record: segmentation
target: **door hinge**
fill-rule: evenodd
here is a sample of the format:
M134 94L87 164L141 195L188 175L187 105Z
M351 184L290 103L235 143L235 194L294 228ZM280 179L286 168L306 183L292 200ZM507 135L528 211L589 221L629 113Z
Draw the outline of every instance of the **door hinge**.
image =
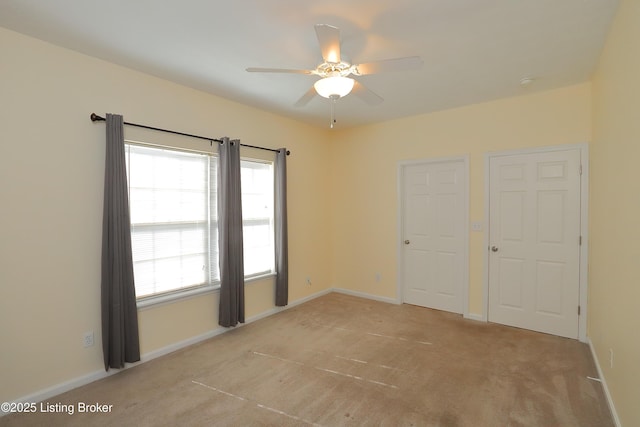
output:
M579 246L583 245L582 244L582 237L580 234L579 239Z
M578 169L579 175L582 175L583 171L582 164L579 165L579 171Z
M578 316L580 316L581 312L581 308L579 304L578 309Z

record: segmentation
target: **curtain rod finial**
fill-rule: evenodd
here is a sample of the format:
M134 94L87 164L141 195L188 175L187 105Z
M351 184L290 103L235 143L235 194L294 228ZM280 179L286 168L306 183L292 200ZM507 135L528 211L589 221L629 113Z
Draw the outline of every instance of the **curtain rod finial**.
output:
M104 120L103 118L94 113L91 113L90 117L91 121L96 122L94 121L99 121Z

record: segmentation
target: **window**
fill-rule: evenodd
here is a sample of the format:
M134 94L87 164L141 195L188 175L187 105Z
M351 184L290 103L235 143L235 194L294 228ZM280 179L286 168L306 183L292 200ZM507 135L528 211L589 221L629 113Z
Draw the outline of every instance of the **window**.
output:
M126 144L134 273L137 298L140 299L197 288L218 286L219 282L217 217L217 175L218 159L215 155ZM260 161L241 160L245 277L251 277L274 272L273 169L272 163Z
M245 277L249 277L273 272L275 260L274 251L274 178L273 165L270 163L242 160L241 166L242 205L243 217L243 236Z

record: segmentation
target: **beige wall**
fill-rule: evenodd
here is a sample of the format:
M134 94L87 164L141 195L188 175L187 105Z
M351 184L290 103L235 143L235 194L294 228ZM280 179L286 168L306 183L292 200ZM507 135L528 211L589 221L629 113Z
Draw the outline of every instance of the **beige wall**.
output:
M591 189L590 299L589 335L595 349L622 425L627 426L640 426L640 418L640 312L637 307L640 300L640 179L640 58L640 3L636 0L622 0L594 78L594 135L591 153L592 184ZM608 361L610 348L614 354L613 369Z
M403 160L424 159L465 155L469 155L469 221L484 221L484 157L487 152L512 149L589 142L591 135L591 85L586 83L579 85L537 94L528 94L524 91L522 96L435 113L386 122L336 133L332 146L333 212L333 285L339 287L396 299L397 265L398 226L397 179L398 163ZM470 231L469 240L470 285L469 290L469 313L479 315L483 314L483 233ZM381 281L376 281L376 273L380 273Z
M0 211L0 402L20 398L101 370L102 366L99 294L105 124L90 122L89 113L122 113L127 120L208 136L231 136L249 144L278 148L286 145L293 153L288 159L290 230L290 302L330 287L331 242L327 232L330 222L328 207L330 198L325 178L331 151L325 140L329 132L289 120L35 40L0 28ZM141 348L145 354L217 329L216 293L140 310ZM274 309L274 280L264 280L247 285L247 318ZM94 330L96 346L85 349L82 345L83 332ZM306 277L312 278L312 286L306 285Z

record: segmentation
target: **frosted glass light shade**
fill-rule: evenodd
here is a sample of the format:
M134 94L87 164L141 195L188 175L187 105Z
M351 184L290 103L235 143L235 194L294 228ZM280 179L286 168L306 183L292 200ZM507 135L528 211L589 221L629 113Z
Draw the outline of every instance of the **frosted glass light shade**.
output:
M350 93L353 88L355 81L351 78L339 76L332 76L323 78L315 82L314 86L317 93L322 97L329 98L333 96L342 97Z

